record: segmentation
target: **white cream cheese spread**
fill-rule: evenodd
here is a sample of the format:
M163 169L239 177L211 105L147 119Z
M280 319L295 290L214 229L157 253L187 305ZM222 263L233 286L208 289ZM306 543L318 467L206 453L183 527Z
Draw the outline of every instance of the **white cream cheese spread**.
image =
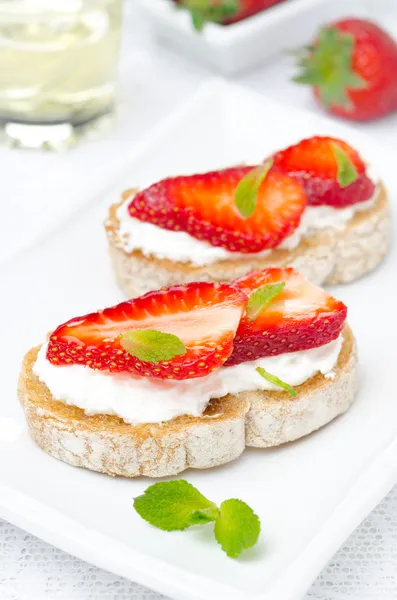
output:
M343 341L342 335L335 340L323 346L304 351L293 352L242 363L231 367L223 367L204 377L181 381L159 380L138 377L128 374L111 374L80 365L62 366L55 366L46 359L47 343L42 346L34 366L33 371L48 388L55 400L83 409L87 415L105 414L118 416L126 422L132 424L156 423L170 420L181 415L201 416L211 398L217 398L244 391L265 390L280 390L256 372L256 367L261 367L293 386L298 386L318 373L328 377L334 377L333 370L337 362Z

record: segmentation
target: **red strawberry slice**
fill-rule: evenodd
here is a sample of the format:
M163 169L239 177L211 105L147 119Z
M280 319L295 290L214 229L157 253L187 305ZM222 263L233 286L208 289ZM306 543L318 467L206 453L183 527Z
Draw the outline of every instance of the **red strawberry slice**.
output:
M67 365L78 364L113 373L128 372L134 375L165 379L187 379L204 376L223 364L231 354L233 347L233 340L247 301L247 296L236 288L225 284L201 283L190 283L150 292L139 298L127 301L110 308L73 319L58 327L50 337L47 354L48 360L55 365ZM172 334L181 340L187 353L155 363L140 359L126 351L121 343L119 335L132 330L148 330Z
M279 169L298 180L304 188L309 205L328 205L337 208L341 208L370 199L376 187L366 174L366 167L358 153L344 141L334 138L316 136L302 141L276 153L274 157L274 168ZM357 174L357 179L343 188L338 181L338 164L334 144L339 147L355 167Z
M256 290L266 285L284 282L285 286L279 295L274 298L255 319L251 320L247 314L242 319L234 341L234 352L225 365L229 366L263 357L304 350L324 345L337 338L341 332L346 318L347 308L342 302L335 299L322 289L312 284L292 268L274 268L252 273L235 281L234 284L249 296Z
M261 185L257 194L255 210L249 218L243 218L236 207L234 194L238 184L254 167L237 167L196 175L171 178L163 180L138 193L129 204L129 212L131 216L169 230L186 232L195 238L208 242L214 246L220 246L232 252L253 253L276 247L280 242L297 228L306 204L306 198L302 188L297 181L283 173L269 173Z

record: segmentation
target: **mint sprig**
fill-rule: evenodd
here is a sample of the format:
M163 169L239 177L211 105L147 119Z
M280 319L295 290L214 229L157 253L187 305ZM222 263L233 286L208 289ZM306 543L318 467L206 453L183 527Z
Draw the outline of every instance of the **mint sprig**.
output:
M358 176L357 170L355 166L348 156L344 151L337 143L331 142L332 149L337 163L337 180L339 184L342 188L346 187L352 183L357 180Z
M266 177L273 164L273 160L269 159L267 162L251 170L238 184L234 193L236 207L243 218L247 218L251 216L255 210L257 199L257 195L261 185Z
M256 370L262 377L274 385L283 389L288 392L291 396L295 397L297 396L297 392L292 386L280 379L276 376L270 373L261 367L257 367Z
M157 363L170 360L176 356L186 354L186 348L182 341L176 336L172 334L150 329L138 329L134 330L130 330L120 334L120 344L129 354L143 361L153 363Z
M236 558L245 550L255 545L258 539L261 527L259 518L247 504L241 500L235 499L226 500L219 507L201 494L195 487L184 480L176 480L167 482L158 482L148 487L144 494L134 499L134 509L144 520L156 527L165 531L183 530L194 525L202 525L215 521L214 534L216 539L226 554L232 558Z
M270 303L272 300L280 294L285 286L284 282L277 284L268 284L261 287L252 292L249 298L247 305L246 311L247 315L250 320L255 320L261 313Z

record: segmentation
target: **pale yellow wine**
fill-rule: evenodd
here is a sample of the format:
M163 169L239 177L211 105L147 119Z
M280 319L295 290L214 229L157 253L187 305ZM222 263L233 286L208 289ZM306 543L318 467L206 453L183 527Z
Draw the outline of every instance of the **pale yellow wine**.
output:
M122 18L122 0L0 0L0 119L29 123L51 123L68 122L76 124L85 122L107 111L113 103Z

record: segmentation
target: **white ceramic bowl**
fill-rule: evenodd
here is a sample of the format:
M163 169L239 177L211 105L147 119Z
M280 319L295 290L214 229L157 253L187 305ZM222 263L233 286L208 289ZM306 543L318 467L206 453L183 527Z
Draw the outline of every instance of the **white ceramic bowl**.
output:
M333 0L287 0L240 22L226 26L210 23L199 34L192 26L190 15L186 10L179 9L169 0L136 0L142 12L146 14L158 36L181 52L203 62L224 74L232 74L264 61L275 54L307 43L319 26L334 19L362 12L362 4L356 0L344 0L340 2Z

